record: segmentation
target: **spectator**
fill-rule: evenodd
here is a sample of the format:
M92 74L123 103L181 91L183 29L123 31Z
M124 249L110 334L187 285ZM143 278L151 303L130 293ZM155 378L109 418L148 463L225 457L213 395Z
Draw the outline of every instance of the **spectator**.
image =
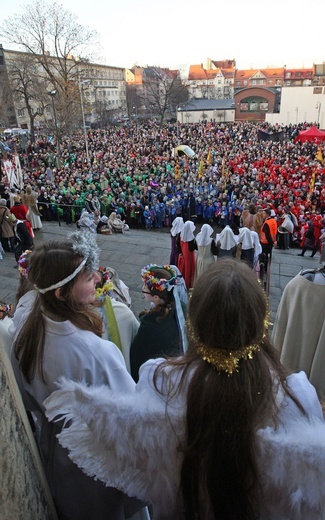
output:
M217 247L214 240L211 236L214 232L213 228L208 224L203 224L201 231L197 234L195 239L196 247L198 251L195 268L194 283L200 275L212 264L215 262L215 255L217 255Z
M33 230L41 229L42 225L39 212L37 202L38 204L38 196L36 192L32 188L29 184L26 188L26 193L21 196L23 204L25 204L28 208L29 218Z
M45 404L49 418L65 418L67 427L59 436L60 442L70 450L70 455L76 463L93 475L110 484L118 481L120 488L152 502L154 518L215 518L243 520L249 518L286 518L305 519L324 515L324 491L322 486L315 486L313 482L321 482L325 463L319 453L324 449L325 427L322 410L315 391L303 372L289 375L279 361L277 353L268 339L266 328L267 304L264 293L253 272L243 263L230 258L217 262L200 277L193 290L188 311L188 349L185 355L177 359L149 361L141 367L139 383L128 395L65 380Z
M26 409L32 413L36 419L37 437L42 460L59 518L63 520L87 518L106 519L108 510L111 518L124 519L142 506L113 488L107 488L83 474L71 461L66 453L57 442L56 435L60 430L60 426L49 425L44 414L43 400L55 389L55 381L62 376L67 376L79 381L84 381L88 384L99 383L115 388L122 392L133 391L134 387L131 376L127 373L122 354L114 344L100 338L102 331L102 322L91 306L95 299L95 285L100 280L97 274L98 250L94 235L75 233L66 242L51 241L40 246L31 254L28 278L36 291L33 307L25 320L21 320L16 333L12 358L13 367ZM132 511L126 512L129 507Z
M178 266L178 258L180 250L179 249L179 244L180 234L184 226L184 222L182 217L176 217L172 224L171 231L170 230L171 236L171 248L170 261L170 265L173 265Z
M187 289L189 289L193 286L195 269L195 239L194 235L195 225L192 221L186 221L184 226L179 236L179 248L180 252L178 258L178 267L184 278Z
M262 253L264 256L265 273L267 269L268 262L271 262L273 248L276 244L277 230L277 223L275 219L271 214L271 208L266 208L263 213L264 213L264 221L260 233L260 241L262 249Z
M221 233L216 235L216 239L217 253L218 260L224 257L230 257L234 258L236 255L237 244L237 240L233 231L230 226L227 225L222 231Z
M15 216L11 213L6 204L6 199L0 199L0 230L1 242L4 252L14 252L15 246L15 237L14 232Z
M149 359L164 356L178 356L183 352L184 348L182 338L185 333L185 320L184 315L186 312L185 303L180 301L179 289L182 289L181 284L181 277L177 277L177 272L169 266L158 266L150 264L142 269L141 275L143 283L142 291L147 301L153 305L149 312L144 311L140 316L140 326L131 346L130 354L131 372L133 378L137 383L139 376L139 370L142 364ZM186 295L183 300L187 301Z

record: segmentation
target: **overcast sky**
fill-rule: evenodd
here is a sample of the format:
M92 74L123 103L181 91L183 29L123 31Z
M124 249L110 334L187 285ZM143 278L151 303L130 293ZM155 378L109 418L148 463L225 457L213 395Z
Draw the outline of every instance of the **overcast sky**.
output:
M311 68L313 64L325 62L324 25L324 0L275 0L269 2L258 0L189 0L182 2L175 0L106 0L64 0L59 3L76 15L78 23L98 31L103 49L102 54L107 65L131 68L135 63L141 66L152 65L179 68L186 65L204 63L208 57L214 60L236 59L237 68L242 69L286 66L290 68L302 67ZM3 20L16 13L21 13L24 5L29 4L28 0L8 0L1 5L1 19ZM5 44L5 48L12 48Z

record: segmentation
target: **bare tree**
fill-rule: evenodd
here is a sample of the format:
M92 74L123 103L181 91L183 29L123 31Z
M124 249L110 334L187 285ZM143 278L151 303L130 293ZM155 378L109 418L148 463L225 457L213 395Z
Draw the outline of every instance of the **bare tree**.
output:
M12 94L16 102L16 106L22 111L26 110L29 117L31 141L34 142L35 138L35 122L37 118L43 116L45 108L50 103L47 95L48 81L38 74L37 65L32 56L24 53L20 54L16 53L15 58L7 61L7 65Z
M99 99L96 98L95 105L95 110L97 121L98 127L104 128L114 123L116 120L118 113L118 109L112 109L107 100Z
M179 71L170 71L169 69L149 68L145 69L146 73L143 80L143 88L144 102L145 106L151 106L150 110L154 110L160 117L160 123L162 126L166 114L175 116L177 107L181 103L187 101L188 97L188 89L181 81Z
M9 43L14 44L27 53L31 54L42 72L44 78L53 89L57 90L58 119L61 132L71 129L76 112L76 103L78 99L78 86L81 78L85 78L85 68L83 64L93 58L92 51L98 43L98 37L96 31L84 27L77 23L75 15L56 2L46 2L46 0L35 0L30 4L26 5L22 14L16 14L3 22L0 28L0 37Z
M126 85L126 94L127 110L129 118L133 117L138 116L141 106L144 106L145 101L145 97L143 91L143 85Z
M14 109L13 108L13 101L12 94L8 77L1 71L0 76L0 127L13 126L17 126L17 123Z

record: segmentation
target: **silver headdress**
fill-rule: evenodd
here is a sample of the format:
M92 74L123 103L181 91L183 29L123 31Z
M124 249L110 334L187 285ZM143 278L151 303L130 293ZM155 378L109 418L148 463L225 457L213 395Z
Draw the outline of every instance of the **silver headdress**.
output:
M100 251L96 241L96 237L93 233L81 231L76 231L68 234L68 238L73 242L72 248L75 253L79 255L84 257L86 260L85 264L88 271L91 272L97 271L99 266L99 253Z
M77 232L68 233L68 238L72 243L72 249L74 253L84 258L79 265L69 276L58 282L46 288L38 288L35 284L34 286L35 290L42 294L55 289L60 288L77 276L77 275L85 265L89 273L98 270L99 264L99 249L96 241L96 237L94 234L86 232Z

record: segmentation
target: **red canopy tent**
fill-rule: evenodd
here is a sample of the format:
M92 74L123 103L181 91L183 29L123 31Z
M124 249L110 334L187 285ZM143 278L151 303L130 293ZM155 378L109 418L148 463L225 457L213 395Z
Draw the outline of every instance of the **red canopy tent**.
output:
M303 141L301 142L309 141L320 142L325 140L325 131L320 130L315 126L313 126L308 129L303 131L300 131L298 136L296 137L295 141Z

